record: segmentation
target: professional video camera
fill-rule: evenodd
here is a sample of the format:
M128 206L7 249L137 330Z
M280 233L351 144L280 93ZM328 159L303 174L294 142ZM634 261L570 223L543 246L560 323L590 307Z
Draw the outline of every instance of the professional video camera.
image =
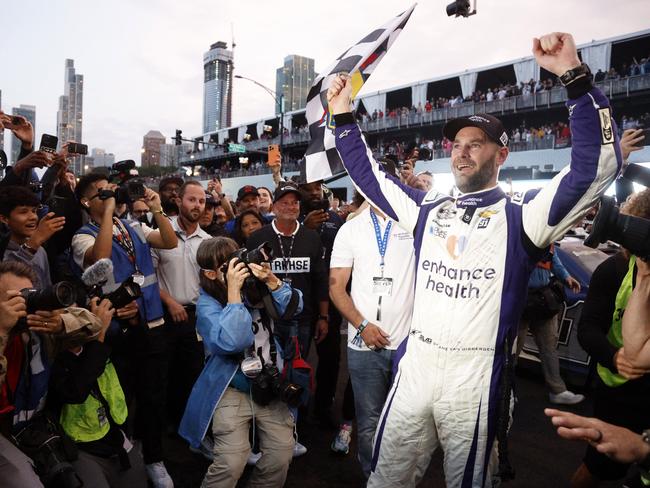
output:
M135 167L135 162L132 160L125 160L114 163L111 167L108 178L111 183L115 183L119 185L116 191L108 190L100 190L98 196L102 200L115 197L117 204L129 204L137 200L144 198L145 191L145 187L141 180L136 179L139 175Z
M608 240L616 242L638 257L646 259L650 258L650 220L635 216L621 215L613 197L602 197L599 210L594 220L591 233L585 240L585 245L594 248ZM630 163L623 174L623 178L650 187L650 169Z
M94 264L87 268L82 275L81 279L86 288L87 295L89 300L95 297L110 300L115 309L122 308L143 295L139 284L135 282L132 276L123 282L113 291L109 293L103 293L102 288L113 275L113 264L111 260L105 258L99 260Z
M221 267L222 274L226 277L229 262L234 258L248 266L248 264L252 263L261 265L263 263L270 262L273 257L273 250L267 241L257 247L251 250L244 248L239 249L232 254ZM251 275L246 279L242 288L243 294L249 304L254 306L259 304L264 296L268 291L267 287L256 278L255 278L251 271Z

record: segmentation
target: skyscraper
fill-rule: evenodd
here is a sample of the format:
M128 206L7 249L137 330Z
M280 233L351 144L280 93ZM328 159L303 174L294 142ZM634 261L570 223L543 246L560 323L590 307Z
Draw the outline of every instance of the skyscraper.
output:
M143 138L143 148L141 160L141 164L143 167L156 166L160 166L161 152L161 146L165 144L166 140L165 136L158 131L154 130L150 130Z
M112 153L107 153L104 149L100 148L92 148L90 157L86 157L86 163L90 164L91 162L88 161L88 159L92 158L92 166L96 168L99 167L108 167L112 166L115 162L115 155Z
M284 97L284 111L286 112L305 108L307 96L315 78L314 65L314 59L295 55L290 55L284 58L284 65L276 70L276 92L279 100L282 93ZM282 111L278 102L276 105L276 114Z
M218 41L210 46L210 50L203 55L204 75L203 120L203 132L207 133L231 126L232 110L232 89L233 67L233 51L228 50L226 42Z
M34 135L36 132L36 107L32 105L25 105L21 104L20 107L12 109L12 115L25 117L32 124L34 131ZM11 156L10 160L15 164L17 162L21 147L21 141L12 134L11 137ZM39 141L34 141L35 147L38 147Z
M70 59L65 59L64 94L59 97L59 108L57 114L57 132L59 148L67 141L74 141L78 143L82 143L83 97L83 75L77 74L74 65L74 60ZM71 168L77 175L81 172L83 156L77 156L72 159Z

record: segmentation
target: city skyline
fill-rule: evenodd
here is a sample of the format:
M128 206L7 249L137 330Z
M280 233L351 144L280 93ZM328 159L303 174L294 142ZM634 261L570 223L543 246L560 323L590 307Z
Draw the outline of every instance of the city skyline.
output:
M274 88L278 59L292 51L315 60L315 72L324 69L344 50L370 31L412 4L404 1L380 3L362 0L345 6L345 16L334 14L326 4L297 4L282 0L273 3L251 0L248 9L252 15L242 16L241 4L233 1L214 2L196 0L190 9L170 0L92 4L75 0L65 0L55 3L35 0L29 9L15 2L1 8L9 22L2 28L6 38L28 40L8 45L0 53L2 108L7 113L22 104L35 105L38 111L37 144L42 132L56 134L56 114L61 93L60 72L65 59L72 59L84 74L83 141L91 147L109 147L118 159L139 159L143 134L153 127L168 135L181 128L186 138L202 134L203 67L199 60L208 46L220 38L231 44L231 20L237 45L235 73ZM579 44L646 29L650 6L646 0L629 0L625 6L636 15L621 16L619 7L603 0L591 1L588 8L581 2L550 0L543 5L512 0L486 1L479 5L478 14L467 19L448 18L443 11L447 2L420 3L405 30L365 86L361 94L530 56L531 38L555 30L572 32ZM261 89L248 81L234 79L232 125L250 123L275 114L274 101ZM72 17L78 19L74 32L59 27Z

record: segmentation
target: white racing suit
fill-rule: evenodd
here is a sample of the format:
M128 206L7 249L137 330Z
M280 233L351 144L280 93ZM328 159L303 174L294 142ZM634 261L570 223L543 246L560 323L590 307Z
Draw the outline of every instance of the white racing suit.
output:
M560 238L596 203L618 174L621 160L616 131L606 97L595 87L587 93L568 103L572 136L571 162L543 189L510 198L498 187L452 199L433 190L426 193L406 186L384 172L374 160L356 124L352 123L349 114L336 116L336 147L355 186L370 202L413 234L416 257L415 300L410 334L375 434L372 469L368 487L396 487L413 486L422 478L435 448L440 447L444 450L444 468L447 485L454 487L483 487L491 476L490 459L494 452L499 397L507 344L514 344L521 312L526 301L528 279L532 268L553 241Z

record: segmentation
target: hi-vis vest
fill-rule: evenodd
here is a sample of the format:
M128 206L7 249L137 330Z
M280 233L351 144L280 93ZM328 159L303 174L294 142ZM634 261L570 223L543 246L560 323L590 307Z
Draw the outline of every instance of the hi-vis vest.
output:
M82 404L65 404L62 409L60 422L64 430L74 441L81 442L95 441L103 438L109 432L110 426L108 419L108 412L104 412L103 404L91 392ZM128 413L124 394L112 363L108 361L104 370L97 380L100 392L108 404L112 418L116 424L120 425L124 423Z
M622 317L633 289L633 282L635 263L635 256L630 256L628 271L625 276L617 293L615 304L615 308L612 319L612 324L608 332L607 337L608 341L619 350L623 346L622 329ZM629 380L624 377L614 372L599 363L597 365L597 371L602 381L609 387L616 387L621 385Z

